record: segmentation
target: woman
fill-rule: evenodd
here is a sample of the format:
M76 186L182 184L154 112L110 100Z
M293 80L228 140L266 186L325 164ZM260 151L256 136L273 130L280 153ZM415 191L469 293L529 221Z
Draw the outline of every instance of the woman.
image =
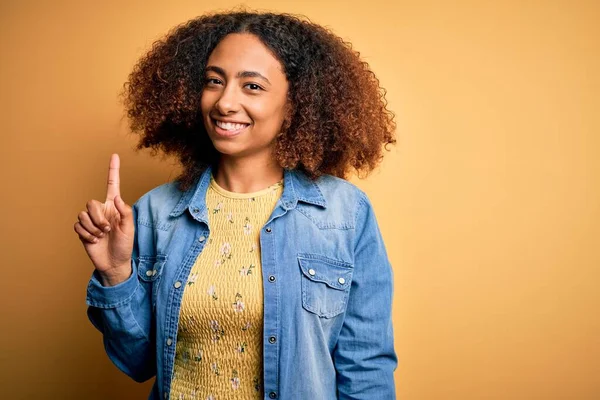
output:
M108 357L124 372L139 382L156 376L151 399L334 399L395 399L393 373L396 366L391 320L392 271L368 196L343 178L352 170L367 173L380 163L383 145L394 143L394 122L376 78L350 45L324 28L291 15L266 13L234 12L201 16L175 29L138 62L126 85L125 102L133 131L142 134L138 148L151 148L178 156L184 169L179 179L146 192L131 208L119 196L119 156L111 156L106 202L91 200L74 227L96 269L88 285L87 305L90 321L102 332Z

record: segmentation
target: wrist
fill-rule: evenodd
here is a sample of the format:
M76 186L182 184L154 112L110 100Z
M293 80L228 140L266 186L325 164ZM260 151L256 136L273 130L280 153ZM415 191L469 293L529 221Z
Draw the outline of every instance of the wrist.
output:
M112 272L107 272L99 273L100 279L101 284L106 287L115 286L125 281L130 278L132 272L131 263L125 265L121 268L115 268Z

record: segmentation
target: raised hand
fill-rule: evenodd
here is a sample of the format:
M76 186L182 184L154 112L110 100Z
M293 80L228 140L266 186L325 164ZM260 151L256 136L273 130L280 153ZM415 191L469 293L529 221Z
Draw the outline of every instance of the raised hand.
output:
M106 200L103 204L97 200L89 200L86 205L88 211L81 211L78 216L78 222L74 224L74 229L101 278L103 286L113 286L126 280L132 274L131 259L133 247L135 230L133 218L132 208L123 201L120 195L120 160L118 154L112 154L109 165Z

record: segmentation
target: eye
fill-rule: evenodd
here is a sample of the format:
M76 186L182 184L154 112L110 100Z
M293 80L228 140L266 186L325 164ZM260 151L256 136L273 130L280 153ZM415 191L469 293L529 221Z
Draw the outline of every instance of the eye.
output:
M250 88L249 89L252 91L258 91L263 90L263 88L257 84L253 83L249 83L243 86Z
M217 85L221 83L221 81L219 79L215 78L206 78L204 82L205 82L206 85Z

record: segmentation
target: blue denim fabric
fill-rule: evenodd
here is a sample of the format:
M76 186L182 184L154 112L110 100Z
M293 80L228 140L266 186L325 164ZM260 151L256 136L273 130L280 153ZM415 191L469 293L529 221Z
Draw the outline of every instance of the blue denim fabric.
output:
M265 399L395 399L393 372L397 364L393 341L391 313L392 293L392 271L371 204L363 192L347 181L328 175L311 182L303 173L293 170L284 170L284 192L260 234L264 296L263 357ZM133 273L127 281L113 287L103 287L94 271L87 290L88 316L95 327L103 333L105 349L116 366L138 382L157 376L149 399L168 399L176 349L179 312L185 285L191 268L210 235L205 199L211 173L209 168L203 173L196 186L185 192L179 191L173 182L159 186L142 196L133 206L136 232L132 257Z

